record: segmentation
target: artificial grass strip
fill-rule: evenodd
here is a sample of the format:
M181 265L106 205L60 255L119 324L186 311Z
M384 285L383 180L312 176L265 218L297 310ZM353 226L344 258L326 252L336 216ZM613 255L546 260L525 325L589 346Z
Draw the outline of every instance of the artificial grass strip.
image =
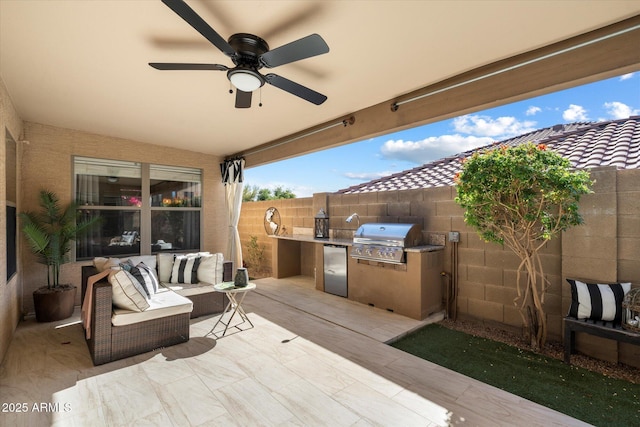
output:
M396 348L478 380L589 423L599 426L640 426L640 385L609 377L577 367L566 365L561 361L487 339L477 337L433 323L392 344Z

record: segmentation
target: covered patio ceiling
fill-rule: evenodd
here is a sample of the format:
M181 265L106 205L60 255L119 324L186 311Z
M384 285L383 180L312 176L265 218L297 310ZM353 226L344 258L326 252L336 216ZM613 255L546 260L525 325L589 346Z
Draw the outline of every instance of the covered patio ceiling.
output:
M218 63L232 67L232 61L159 0L123 1L0 1L0 76L20 117L28 121L222 156L244 154L250 167L524 98L640 69L640 2L624 0L594 1L423 1L187 1L188 5L224 38L243 31L263 37L272 49L315 32L329 44L329 53L269 70L328 96L328 100L319 107L269 85L254 95L251 109L236 109L225 73L217 71L157 71L148 62ZM417 96L418 100L392 108L394 104Z

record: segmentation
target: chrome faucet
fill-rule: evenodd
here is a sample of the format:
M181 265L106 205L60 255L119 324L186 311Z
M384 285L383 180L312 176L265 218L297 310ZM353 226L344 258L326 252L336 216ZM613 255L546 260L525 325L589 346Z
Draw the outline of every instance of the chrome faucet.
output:
M346 218L346 222L349 223L351 223L355 217L356 221L357 219L357 224L356 231L358 227L359 228L360 225L359 216L357 213L354 213L350 215L350 216Z

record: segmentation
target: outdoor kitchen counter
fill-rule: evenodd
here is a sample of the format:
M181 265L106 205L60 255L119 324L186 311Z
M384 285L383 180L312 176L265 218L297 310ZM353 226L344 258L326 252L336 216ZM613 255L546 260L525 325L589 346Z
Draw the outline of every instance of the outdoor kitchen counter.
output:
M349 246L353 245L353 239L335 238L319 239L309 235L291 235L289 236L268 236L274 238L313 243L334 245ZM435 251L442 250L446 247L440 245L422 245L403 249L407 252L431 252Z
M354 240L350 239L338 238L333 238L323 239L315 238L310 235L289 235L285 236L268 236L278 239L283 239L304 242L323 244L337 245L346 246L352 246Z
M337 238L321 239L316 239L312 235L295 234L283 236L268 236L272 238L272 276L275 278L284 278L299 275L315 277L316 281L316 288L320 290L324 290L323 266L323 253L324 245L332 245L349 247L353 244L352 239L341 239Z
M417 246L408 248L404 248L405 252L431 252L440 250L444 250L445 247L441 245L424 245L420 246Z
M324 264L324 245L332 245L349 247L344 255L347 259L347 298L351 300L397 313L415 319L421 320L442 309L442 281L441 274L444 262L444 245L424 245L405 248L407 262L393 263L357 259L347 254L353 245L352 239L339 238L317 239L310 235L295 234L286 236L272 236L272 278L285 278L299 275L313 277L315 282L315 288L320 291L325 291Z

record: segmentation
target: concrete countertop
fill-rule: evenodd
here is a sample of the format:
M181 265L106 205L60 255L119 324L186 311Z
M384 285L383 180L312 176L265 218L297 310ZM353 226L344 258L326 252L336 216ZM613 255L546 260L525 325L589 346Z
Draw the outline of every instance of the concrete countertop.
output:
M352 239L345 239L333 238L323 239L315 238L310 235L288 235L284 236L268 236L270 237L279 239L290 240L322 244L327 244L347 246L352 246L353 242Z
M310 235L288 235L286 236L268 236L275 238L280 239L314 243L335 245L350 246L354 245L352 239L337 238L321 239L315 238ZM439 245L422 245L404 249L407 252L429 252L443 250L445 246Z
M441 250L444 250L445 246L439 245L420 245L422 246L417 246L405 249L405 252L429 252Z

